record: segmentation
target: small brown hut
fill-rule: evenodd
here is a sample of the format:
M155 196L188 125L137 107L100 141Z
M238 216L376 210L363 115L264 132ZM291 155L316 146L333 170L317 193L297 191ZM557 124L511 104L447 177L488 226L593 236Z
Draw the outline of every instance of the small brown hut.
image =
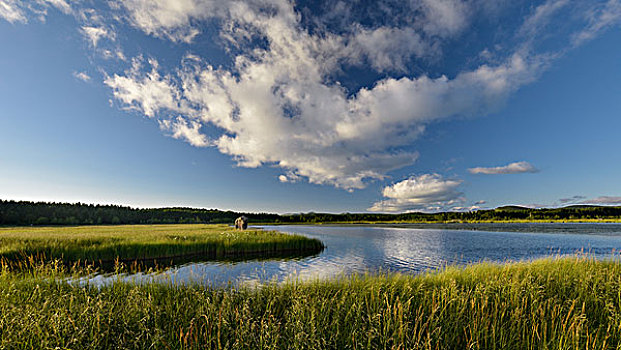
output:
M243 230L247 229L248 225L248 218L244 216L239 216L235 221L235 229Z

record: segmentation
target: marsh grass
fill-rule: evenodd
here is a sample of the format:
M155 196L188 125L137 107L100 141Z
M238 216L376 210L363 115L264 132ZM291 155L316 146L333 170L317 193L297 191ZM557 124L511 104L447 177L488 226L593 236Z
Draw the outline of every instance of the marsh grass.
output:
M194 256L198 259L231 259L251 257L281 257L289 255L296 256L300 254L316 254L324 248L319 240L273 231L250 230L236 231L225 225L124 225L120 226L36 227L0 228L0 258L7 264L19 265L31 260L48 261L59 259L68 265L79 262L84 266L94 262L108 266L116 261L128 262L154 260L169 261L174 258Z
M464 268L450 267L442 271L415 276L394 274L360 275L329 280L265 285L260 288L208 288L190 285L116 283L102 287L69 285L57 277L67 273L62 265L42 265L37 271L21 272L3 271L0 275L0 348L143 349L195 349L202 348L225 349L618 349L621 341L621 263L577 257L500 265L482 263Z

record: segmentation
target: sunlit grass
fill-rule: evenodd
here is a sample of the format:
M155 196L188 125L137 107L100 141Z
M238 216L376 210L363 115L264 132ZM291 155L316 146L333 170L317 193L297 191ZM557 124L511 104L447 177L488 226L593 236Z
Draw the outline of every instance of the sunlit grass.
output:
M103 287L71 285L61 281L63 266L47 266L26 273L5 271L0 274L0 348L66 348L77 349L110 348L143 349L151 348L305 349L616 349L621 342L621 263L576 257L504 265L480 264L464 268L451 267L443 271L416 276L389 274L345 277L324 281L272 284L253 289L213 288L183 285L114 283Z
M294 235L271 231L252 230L236 231L225 225L124 225L120 226L38 227L30 227L0 228L0 257L9 262L19 262L31 257L44 261L60 259L66 263L81 261L113 261L117 259L131 261L194 255L200 255L207 258L221 258L250 255L264 255L268 256L286 251L318 253L323 247L320 241L299 235Z

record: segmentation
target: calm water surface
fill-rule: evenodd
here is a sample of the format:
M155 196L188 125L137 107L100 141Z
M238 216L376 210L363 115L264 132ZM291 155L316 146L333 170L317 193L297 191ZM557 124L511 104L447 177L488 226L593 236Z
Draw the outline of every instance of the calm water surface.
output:
M467 224L456 226L438 226L404 225L400 227L378 226L263 226L264 229L295 233L322 240L327 247L320 255L290 260L252 261L229 263L199 262L173 267L161 273L124 275L123 279L138 282L156 281L178 283L196 283L215 286L228 285L253 285L267 281L300 280L341 276L345 274L384 271L396 271L404 273L417 273L426 270L440 268L448 264L458 264L463 265L483 261L502 262L534 259L552 255L570 255L582 251L598 258L618 257L621 250L621 224ZM97 275L81 281L102 284L108 283L119 278L106 275Z

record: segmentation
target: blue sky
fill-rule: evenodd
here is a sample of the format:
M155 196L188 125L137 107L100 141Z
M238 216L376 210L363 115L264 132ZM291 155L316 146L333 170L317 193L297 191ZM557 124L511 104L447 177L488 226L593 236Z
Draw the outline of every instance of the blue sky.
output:
M621 205L621 115L621 0L584 1L560 0L537 1L441 0L323 2L276 0L220 1L203 0L31 1L0 0L0 198L8 199L120 204L143 207L184 206L268 212L384 212L466 210L512 204L540 207L583 203Z

